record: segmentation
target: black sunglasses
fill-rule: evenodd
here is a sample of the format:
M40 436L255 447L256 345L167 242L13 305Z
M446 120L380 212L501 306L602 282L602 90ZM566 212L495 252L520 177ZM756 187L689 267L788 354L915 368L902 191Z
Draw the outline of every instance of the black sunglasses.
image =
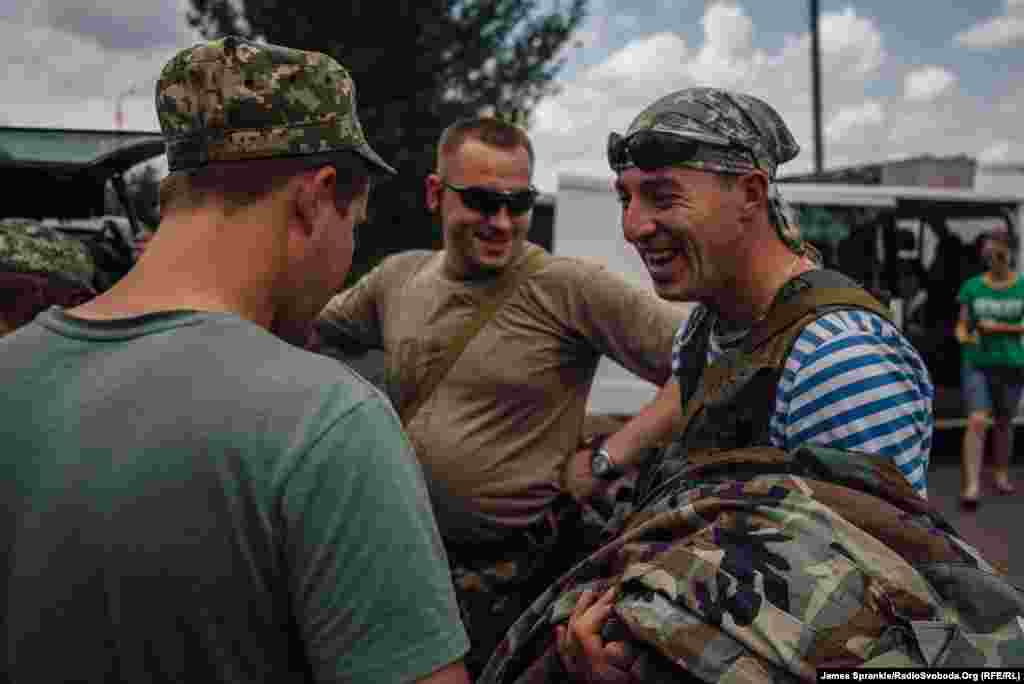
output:
M477 186L461 187L442 181L445 187L459 194L465 206L486 216L491 216L498 213L503 205L507 208L510 215L517 216L525 213L532 209L539 194L537 190L531 186L527 189L515 191L500 191Z
M615 132L609 134L607 146L607 155L610 166L616 171L631 165L648 172L692 160L694 159L699 148L711 144L700 140L682 138L672 134L644 130L625 137ZM730 147L738 148L750 156L755 166L759 168L755 157L747 148L732 143Z

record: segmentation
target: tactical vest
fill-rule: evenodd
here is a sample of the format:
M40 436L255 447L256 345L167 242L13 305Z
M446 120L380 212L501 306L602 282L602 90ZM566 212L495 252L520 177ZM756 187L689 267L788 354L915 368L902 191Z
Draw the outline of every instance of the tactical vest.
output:
M700 452L729 450L770 445L769 424L774 410L778 385L787 359L796 340L805 327L820 317L837 310L865 310L889 319L889 311L854 281L834 270L813 270L793 278L783 286L765 317L756 323L740 346L726 351L709 366L707 360L710 336L716 318L704 307L696 311L695 328L677 373L682 397L682 426L678 437L664 455L655 482L662 482L680 470L689 458Z

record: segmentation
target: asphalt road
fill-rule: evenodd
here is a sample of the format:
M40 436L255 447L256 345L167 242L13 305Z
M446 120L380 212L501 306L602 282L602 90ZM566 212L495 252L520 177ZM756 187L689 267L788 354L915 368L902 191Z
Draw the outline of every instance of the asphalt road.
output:
M989 561L1006 569L1019 585L1024 586L1024 544L1015 544L1016 532L1024 528L1024 462L1010 467L1018 490L1016 494L1005 496L997 494L990 479L985 472L982 502L975 512L962 511L959 506L960 473L959 468L959 440L962 430L938 432L932 454L928 480L929 497L945 515L947 519L966 541L980 550ZM1023 445L1024 431L1017 429L1016 445Z

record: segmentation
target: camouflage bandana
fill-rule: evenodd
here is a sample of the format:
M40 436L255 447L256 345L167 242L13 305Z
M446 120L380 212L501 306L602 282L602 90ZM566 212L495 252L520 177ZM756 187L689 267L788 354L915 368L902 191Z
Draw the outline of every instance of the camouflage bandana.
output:
M156 109L165 140L170 171L192 170L213 162L219 162L348 151L357 153L373 172L392 174L396 172L368 145L357 116L355 85L348 72L338 62L324 54L253 42L234 36L184 49L165 65L156 87Z
M0 270L15 272L53 276L85 289L94 290L92 283L95 272L95 266L85 245L35 221L27 219L1 219L0 224Z
M681 161L677 165L716 173L743 174L759 169L767 173L770 182L774 180L778 166L796 157L800 149L784 121L770 105L752 96L709 87L696 87L675 92L656 101L641 112L631 123L624 136L628 137L640 131L649 131L668 134L705 143L698 148L692 159ZM791 251L802 255L806 250L793 211L772 183L770 187L769 208L778 236Z
M790 250L799 255L803 255L814 249L802 238L794 209L780 194L777 184L771 183L769 189L769 199L770 215L779 238ZM811 255L820 263L820 255L814 250Z

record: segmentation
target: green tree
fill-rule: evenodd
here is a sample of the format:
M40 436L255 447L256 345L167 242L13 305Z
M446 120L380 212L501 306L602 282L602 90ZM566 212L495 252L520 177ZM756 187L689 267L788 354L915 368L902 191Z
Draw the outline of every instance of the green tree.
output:
M443 128L460 116L491 113L528 126L531 112L539 100L555 91L553 80L563 63L558 53L585 16L587 0L549 0L542 9L536 0L354 0L341 6L323 2L264 0L245 0L243 8L236 0L192 0L188 21L208 39L233 34L330 54L351 70L356 81L359 114L372 146L399 170L399 177L375 188L369 225L362 229L353 278L385 255L396 250L437 246L440 237L424 207L423 178L432 170L435 143Z

